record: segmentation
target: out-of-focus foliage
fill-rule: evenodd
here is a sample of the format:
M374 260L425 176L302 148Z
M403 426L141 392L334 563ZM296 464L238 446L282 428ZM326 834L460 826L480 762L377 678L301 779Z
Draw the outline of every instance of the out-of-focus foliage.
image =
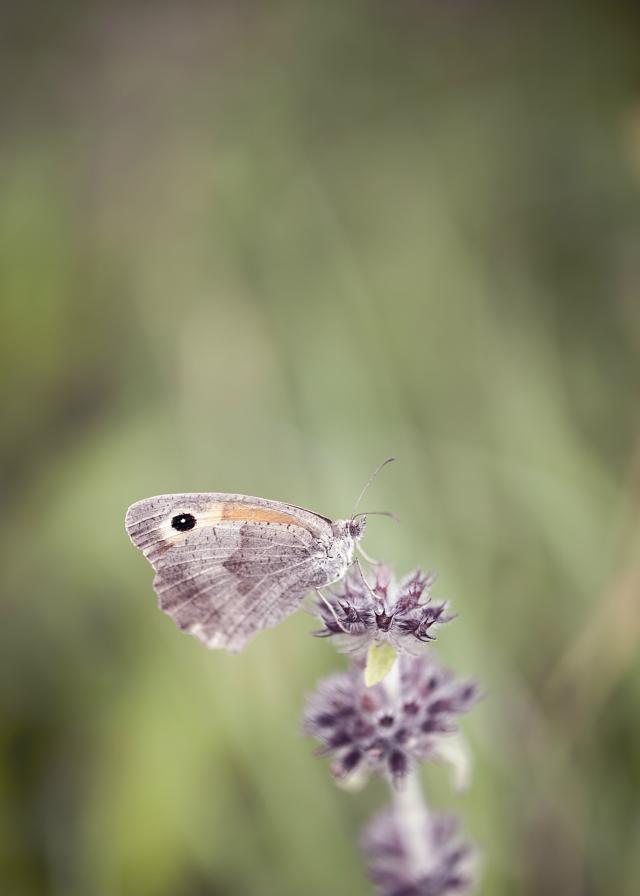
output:
M476 763L472 790L453 797L439 768L424 779L434 804L454 807L485 854L482 894L630 896L640 891L639 551L640 123L638 8L634 3L308 2L284 3L23 3L4 10L1 39L0 388L2 403L0 856L3 892L12 896L307 896L369 893L354 841L366 818L387 799L382 786L358 796L337 791L298 728L303 698L319 677L343 663L302 612L234 657L209 653L155 610L150 570L123 533L124 511L136 499L164 491L229 490L286 499L332 516L346 515L370 470L390 452L401 459L379 477L366 503L398 512L402 525L372 517L365 547L403 572L418 564L441 573L435 596L452 599L460 618L442 632L436 649L461 673L478 676L488 697L465 724Z

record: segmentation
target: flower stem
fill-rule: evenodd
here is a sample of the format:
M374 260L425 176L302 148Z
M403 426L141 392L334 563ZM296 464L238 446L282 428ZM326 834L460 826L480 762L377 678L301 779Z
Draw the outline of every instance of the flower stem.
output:
M431 868L432 858L425 847L430 842L429 831L431 822L429 809L424 800L422 788L418 772L414 769L409 772L398 787L391 785L397 823L409 867L411 877L418 879L426 875ZM384 681L384 685L390 697L395 704L402 700L401 661L399 656Z

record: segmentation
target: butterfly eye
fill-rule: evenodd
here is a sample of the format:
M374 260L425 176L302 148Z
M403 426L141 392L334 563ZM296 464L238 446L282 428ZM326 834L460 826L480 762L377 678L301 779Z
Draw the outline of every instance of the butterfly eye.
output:
M171 521L171 526L178 531L187 531L193 529L196 524L196 519L191 513L182 513L173 517Z

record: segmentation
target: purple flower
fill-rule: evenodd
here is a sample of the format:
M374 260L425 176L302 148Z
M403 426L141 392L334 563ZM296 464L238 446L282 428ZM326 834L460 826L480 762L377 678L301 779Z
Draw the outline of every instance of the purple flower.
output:
M457 820L447 815L425 816L419 831L413 835L418 841L419 852L417 865L407 846L404 820L396 810L388 809L377 815L364 831L362 846L369 860L369 873L380 896L446 896L468 892L473 883L474 852L470 845L459 839Z
M438 740L443 735L457 731L456 719L470 708L478 696L477 685L471 681L459 682L430 656L399 657L399 689L396 697L383 683L367 688L364 683L361 664L354 664L350 670L323 680L308 701L304 721L304 730L322 742L320 754L333 756L332 771L336 777L343 778L356 771L385 773L398 785L416 762L436 757Z
M424 574L418 569L399 584L394 581L387 566L376 567L376 581L371 587L365 580L358 564L351 567L340 589L334 589L324 601L319 602L317 608L323 627L316 635L326 637L335 636L339 647L343 650L361 654L373 643L389 643L400 653L419 654L428 641L435 640L430 630L437 624L449 621L454 617L446 613L447 603L431 604L429 590L435 579L434 574Z

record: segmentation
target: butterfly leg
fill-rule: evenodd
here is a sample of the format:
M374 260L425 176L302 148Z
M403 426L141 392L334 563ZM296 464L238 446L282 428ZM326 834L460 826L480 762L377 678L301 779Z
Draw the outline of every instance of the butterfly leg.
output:
M375 602L379 604L380 598L376 594L365 576L361 565L358 559L354 558L351 565L356 567L358 571L363 582L370 593ZM381 566L381 561L376 564Z
M370 565L377 566L382 565L382 561L377 560L369 556L361 546L360 544L357 544L356 547L361 554L365 561L367 561Z
M348 632L348 631L338 618L334 608L332 604L326 599L319 588L316 588L315 590L318 596L325 605L331 614L337 626L344 632Z

